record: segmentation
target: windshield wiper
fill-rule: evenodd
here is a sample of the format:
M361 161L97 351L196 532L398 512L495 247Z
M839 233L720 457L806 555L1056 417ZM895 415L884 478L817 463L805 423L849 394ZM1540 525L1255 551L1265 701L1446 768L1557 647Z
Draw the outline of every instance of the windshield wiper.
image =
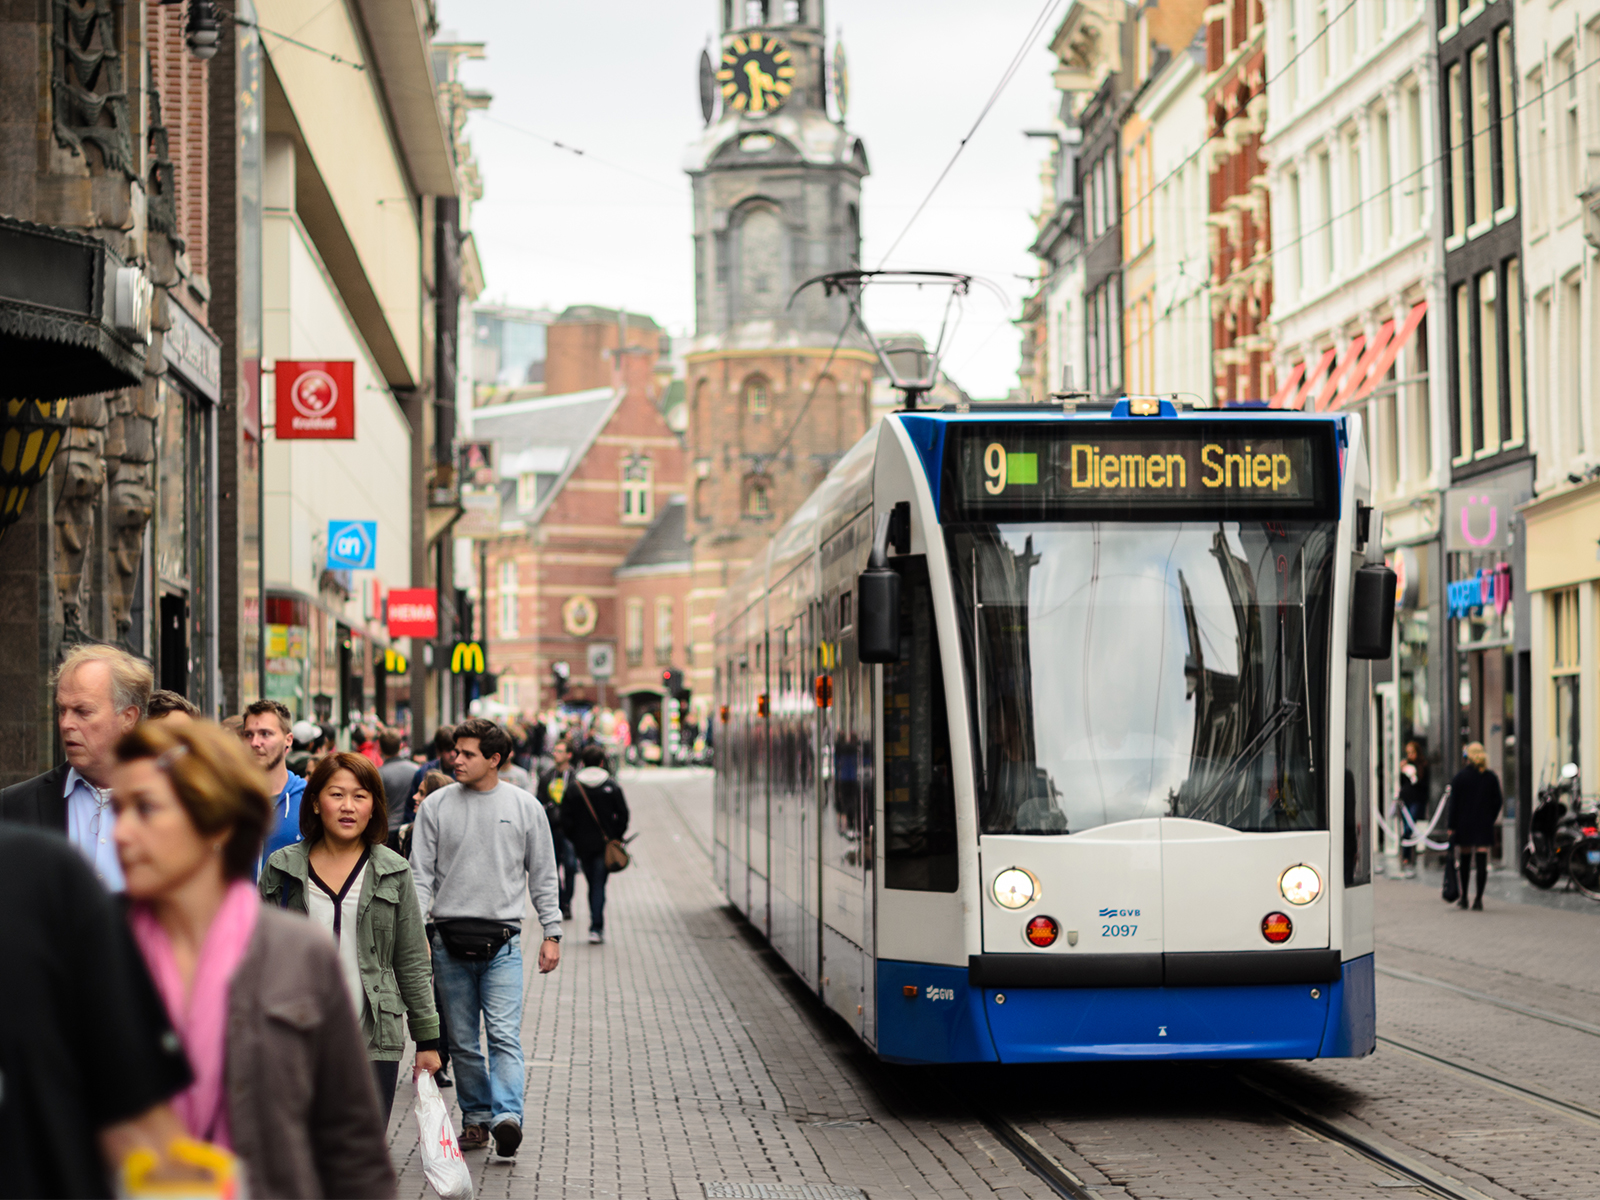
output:
M1297 700L1285 700L1271 713L1230 764L1200 798L1191 812L1183 815L1193 820L1211 820L1211 811L1220 803L1224 790L1229 787L1240 773L1257 759L1272 739L1298 717L1304 706Z

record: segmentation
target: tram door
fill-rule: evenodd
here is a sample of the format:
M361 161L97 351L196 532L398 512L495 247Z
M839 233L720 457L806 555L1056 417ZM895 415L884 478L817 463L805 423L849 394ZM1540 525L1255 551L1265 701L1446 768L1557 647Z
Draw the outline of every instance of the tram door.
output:
M872 838L872 671L857 660L857 630L854 611L856 576L865 565L870 539L870 510L835 535L822 548L823 635L819 649L819 666L826 679L822 714L821 833L822 999L868 1039L867 1016L872 1007L873 903Z
M771 804L769 778L771 720L770 713L772 679L768 661L768 643L762 623L753 622L750 648L752 704L749 711L748 738L750 838L749 919L769 940L772 934L771 909Z

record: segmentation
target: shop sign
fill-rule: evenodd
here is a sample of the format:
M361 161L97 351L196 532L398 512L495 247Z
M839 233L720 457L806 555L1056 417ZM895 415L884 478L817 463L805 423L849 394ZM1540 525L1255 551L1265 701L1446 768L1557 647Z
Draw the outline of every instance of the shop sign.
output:
M1493 607L1497 615L1503 615L1511 602L1512 592L1511 566L1506 563L1500 563L1491 568L1480 569L1467 579L1450 583L1447 587L1448 616L1452 618L1463 618L1485 607Z
M306 655L306 627L297 625L269 624L267 628L266 657L270 659L304 659Z
M387 627L391 637L435 638L438 634L438 613L437 594L434 589L391 589L387 595Z
M164 334L162 346L164 359L180 375L213 403L220 401L222 372L220 342L178 303L169 299L166 309L172 326Z
M484 674L486 669L484 652L481 643L473 641L457 642L452 649L451 672L457 674Z
M327 569L332 570L371 570L376 568L376 521L329 520L327 542Z
M300 361L278 360L275 365L276 409L276 434L279 439L355 439L355 394L353 361Z
M1514 494L1510 490L1466 486L1449 489L1446 493L1444 530L1445 550L1449 552L1479 552L1508 550L1511 544L1511 524L1515 500Z
M497 487L463 489L460 496L460 502L463 512L452 531L453 536L481 540L497 538L501 532L501 493Z

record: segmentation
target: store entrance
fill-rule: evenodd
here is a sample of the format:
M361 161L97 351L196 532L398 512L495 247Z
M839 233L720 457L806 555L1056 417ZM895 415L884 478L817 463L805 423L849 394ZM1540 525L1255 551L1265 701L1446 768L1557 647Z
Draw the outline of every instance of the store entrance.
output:
M159 687L187 697L189 692L188 602L186 596L180 593L166 592L160 596L159 607Z

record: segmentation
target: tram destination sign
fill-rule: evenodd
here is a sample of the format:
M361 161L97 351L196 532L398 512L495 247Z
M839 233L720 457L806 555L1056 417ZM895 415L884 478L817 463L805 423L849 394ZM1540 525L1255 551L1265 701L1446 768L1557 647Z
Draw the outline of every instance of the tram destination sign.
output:
M1141 429L1126 422L952 423L947 431L942 492L944 520L1043 519L1234 516L1300 518L1330 515L1336 510L1337 472L1331 426L1232 420L1225 422L1185 422Z

